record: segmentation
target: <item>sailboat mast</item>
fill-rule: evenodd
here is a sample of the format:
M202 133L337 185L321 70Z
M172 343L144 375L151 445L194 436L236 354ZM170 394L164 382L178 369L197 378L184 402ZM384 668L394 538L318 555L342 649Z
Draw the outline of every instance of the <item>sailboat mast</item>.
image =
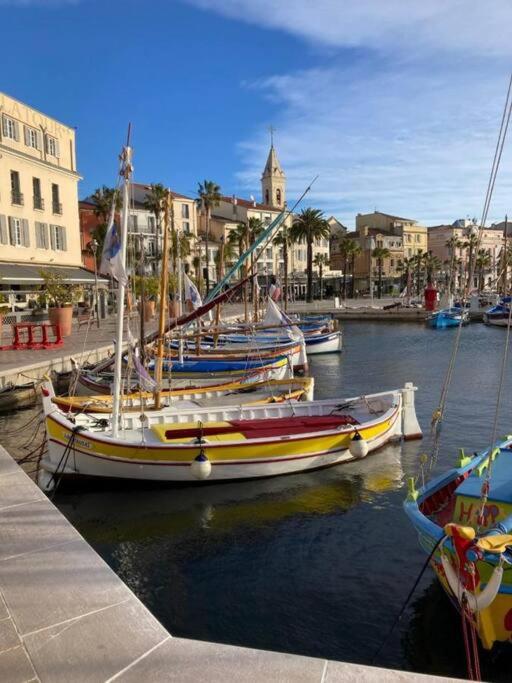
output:
M157 385L157 390L154 395L154 407L158 410L161 406L161 387L163 376L163 360L165 325L165 314L168 304L168 269L169 247L169 216L172 209L172 195L168 189L165 201L164 226L162 264L162 270L160 286L160 304L157 355L155 361L155 371L154 378Z
M121 387L123 344L123 329L124 313L125 285L124 281L119 281L118 286L116 330L116 342L114 372L113 400L112 423L112 435L114 438L118 436L120 416ZM129 127L128 138L128 143L123 150L121 157L123 164L121 172L124 178L122 198L122 216L121 227L120 244L121 261L124 269L126 262L126 251L128 228L130 181L132 170L131 160L132 156L132 150L129 145L130 129Z

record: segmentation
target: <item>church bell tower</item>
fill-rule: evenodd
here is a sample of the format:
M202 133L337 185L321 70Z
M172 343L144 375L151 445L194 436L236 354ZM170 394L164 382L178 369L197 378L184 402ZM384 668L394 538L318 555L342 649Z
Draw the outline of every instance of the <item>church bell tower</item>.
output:
M262 203L266 205L281 209L284 207L286 200L286 177L277 157L273 142L273 129L271 126L271 146L263 173L261 178L262 196Z

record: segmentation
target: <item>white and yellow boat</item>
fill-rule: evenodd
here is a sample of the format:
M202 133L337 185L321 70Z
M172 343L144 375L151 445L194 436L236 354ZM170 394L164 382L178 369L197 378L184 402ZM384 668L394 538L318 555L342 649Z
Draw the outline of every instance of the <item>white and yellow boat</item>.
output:
M421 434L414 407L414 387L408 383L403 389L345 399L334 399L249 406L224 406L186 409L173 412L165 410L139 414L121 412L117 429L114 420L81 413L71 417L55 406L52 382L46 381L42 386L43 403L46 421L48 449L41 462L38 481L43 490L51 490L61 476L85 476L167 481L224 480L246 479L287 474L325 467L361 458L392 440L419 438Z
M303 377L291 379L255 381L237 381L201 387L187 387L160 391L161 405L167 409L182 410L189 407L207 407L211 405L255 405L288 401L312 400L314 392L314 377ZM53 402L61 409L66 412L112 413L113 396L100 394L95 396L55 396ZM154 409L154 393L138 391L122 395L121 410L129 412Z

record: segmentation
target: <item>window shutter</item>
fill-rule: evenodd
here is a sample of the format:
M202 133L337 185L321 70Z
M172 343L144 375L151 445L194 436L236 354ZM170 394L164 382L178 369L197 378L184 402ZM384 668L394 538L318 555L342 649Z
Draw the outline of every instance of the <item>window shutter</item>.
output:
M46 134L44 134L44 151L47 153L49 153L49 136Z
M49 247L48 226L48 224L44 223L41 224L42 228L42 233L43 245L45 249L48 249Z
M38 150L42 150L42 144L43 146L42 139L42 134L40 131L36 131L36 136L37 148Z
M51 249L54 250L55 250L55 226L51 224L50 225L50 239Z
M62 249L63 251L67 251L67 240L66 229L65 227L61 227L62 241Z
M4 215L0 215L0 243L3 244L8 244L8 236L7 231L6 218Z
M30 245L29 224L27 219L23 219L21 220L22 228L22 240L23 246L27 247L31 246Z
M57 139L55 139L55 156L58 158L60 158L60 147L59 140Z
M19 125L17 121L14 121L14 130L15 140L18 141L19 141Z
M14 246L16 245L15 235L14 224L14 220L12 217L8 217L9 225L9 232L10 244Z
M7 121L5 115L3 115L2 118L2 134L5 136L7 136Z
M24 126L24 137L25 145L30 146L30 135L29 128L26 126Z
M42 239L42 225L41 223L36 221L35 224L36 246L36 248L43 248Z

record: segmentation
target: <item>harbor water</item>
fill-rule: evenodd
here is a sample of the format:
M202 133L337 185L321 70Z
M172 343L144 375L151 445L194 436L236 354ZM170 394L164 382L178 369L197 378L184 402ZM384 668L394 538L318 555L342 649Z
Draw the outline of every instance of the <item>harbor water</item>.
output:
M310 358L311 370L316 382L316 397L347 397L399 387L410 380L419 388L415 398L425 440L388 446L362 461L310 473L257 481L187 486L99 483L59 490L54 502L173 635L446 675L465 677L464 651L459 618L428 569L394 631L389 632L426 560L402 508L408 477L417 474L420 454L428 449L429 422L438 401L457 330L430 330L418 324L344 323L344 353ZM437 472L454 466L460 447L472 452L490 444L506 330L474 324L463 330L443 428ZM505 647L482 655L482 674L485 680L510 680L510 651ZM508 363L498 434L512 433L512 372ZM0 419L0 430L11 432L32 417L30 410ZM3 444L12 452L19 444L20 436L3 438Z

